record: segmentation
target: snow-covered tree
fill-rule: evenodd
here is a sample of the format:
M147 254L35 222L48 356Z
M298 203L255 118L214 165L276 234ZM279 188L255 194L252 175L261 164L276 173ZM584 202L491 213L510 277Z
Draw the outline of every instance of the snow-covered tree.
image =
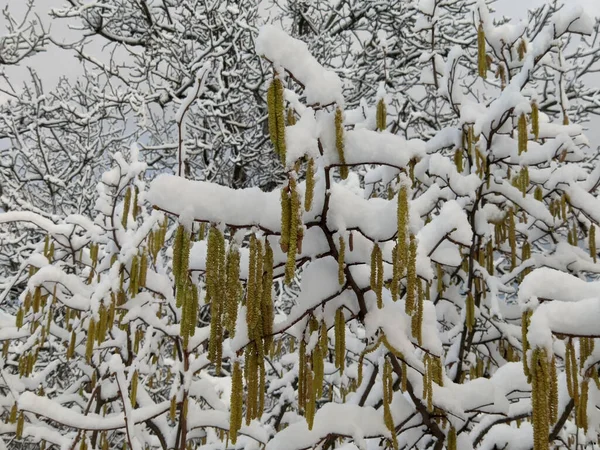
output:
M17 313L0 315L3 357L0 361L0 441L58 448L258 448L296 450L311 448L478 449L509 448L541 449L596 445L600 428L599 354L594 346L600 314L596 228L600 222L598 157L565 107L558 122L539 109L546 83L534 77L540 70L559 78L571 67L560 54L568 36L592 34L593 25L580 9L564 10L552 16L532 40L522 40L522 29L492 23L484 2L472 9L475 40L468 48L452 47L440 59L438 95L456 117L429 139L405 138L389 131L386 90L380 88L371 106L347 107L341 79L312 56L307 45L272 25L261 28L255 50L273 68L266 95L270 141L287 179L278 189L233 188L185 176L185 146L178 146L176 174L155 174L141 158L137 144L126 155L115 154L113 168L102 176L93 218L73 214L58 222L29 211L0 214L0 223L31 222L47 234L21 268L29 277ZM508 66L504 82L489 83L486 78L502 63ZM568 105L563 83L557 82L557 104ZM184 124L190 96L175 116ZM504 44L516 53L497 53ZM203 71L194 87L202 91Z

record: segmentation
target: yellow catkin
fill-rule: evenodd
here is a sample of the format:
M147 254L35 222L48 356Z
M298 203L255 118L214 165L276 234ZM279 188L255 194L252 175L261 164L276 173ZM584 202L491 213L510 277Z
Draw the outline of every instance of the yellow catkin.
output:
M24 416L23 412L20 412L17 421L16 431L15 435L17 439L21 439L23 435L24 427Z
M345 249L346 245L343 236L340 236L339 239L338 262L338 281L339 285L343 285L345 281L345 272L344 274L345 266Z
M267 351L271 348L273 336L274 311L272 295L273 276L274 258L272 249L268 240L265 240L265 247L263 269L262 295L261 302L262 324L262 335L264 338L265 351Z
M286 116L287 124L288 126L292 126L296 124L296 120L295 113L293 108L288 108L287 111L287 118Z
M518 119L518 153L519 155L527 151L528 136L527 127L527 120L525 114L521 113Z
M15 401L12 406L10 411L8 419L8 423L14 424L17 421L18 411L17 403Z
M531 110L532 108L531 117L532 133L536 141L539 140L539 109L538 105L536 101L531 102Z
M386 128L387 111L386 104L382 97L377 103L376 120L376 126L379 131L384 131Z
M252 420L256 417L256 413L258 410L258 405L257 400L259 379L258 378L258 357L255 342L246 347L246 354L245 358L246 362L245 369L247 391L246 414L246 425L249 425Z
M558 380L556 363L556 359L553 355L550 367L549 384L550 388L549 397L549 405L550 423L553 424L557 422L558 418Z
M313 158L309 158L308 160L306 172L306 187L304 199L304 208L307 212L311 209L314 195L315 175L315 163Z
M323 393L324 369L324 355L322 351L321 345L317 345L313 351L312 354L313 382L314 396L320 398Z
M522 336L523 362L523 367L524 373L530 380L531 373L529 367L527 355L527 351L530 349L528 341L527 336L531 315L531 311L524 311L522 315L522 319L521 328Z
M175 421L176 417L177 405L177 399L176 395L173 395L171 398L170 406L169 417L171 421Z
M243 381L241 365L239 359L234 362L232 375L230 405L230 436L232 444L235 444L237 440L237 434L242 425L243 415Z
M569 394L574 401L576 408L579 403L579 388L578 367L576 361L576 354L572 340L573 339L569 339L566 350L566 357L565 368L567 381L567 385Z
M242 290L242 287L240 281L240 253L237 244L231 244L228 251L226 266L226 296L225 319L225 328L233 338L235 334L235 329L237 318L238 305Z
M550 372L547 354L545 349L535 348L532 354L531 374L532 384L532 399L533 417L534 441L534 450L547 450L549 445L548 439L550 423L549 396L549 384Z
M588 237L589 245L589 249L590 255L593 259L594 263L598 262L597 261L596 237L596 228L594 224L593 223L590 227Z
M375 292L377 293L377 305L379 308L383 308L383 255L381 251L381 247L377 244L377 262L376 260L377 268L377 276L375 288Z
M400 280L404 274L405 269L408 262L409 250L407 242L408 234L408 221L409 217L408 194L406 186L402 185L398 194L397 217L397 241L396 248L394 252L393 269L393 274L391 288L392 297L395 302L399 296L399 288Z
M340 176L342 179L346 179L349 173L348 166L347 168L345 159L344 150L344 138L343 117L343 113L340 107L336 108L334 123L335 124L336 142L336 147L339 159L340 165Z
M377 249L377 253L376 264L377 268L376 273L376 283L375 290L377 298L377 303L379 308L383 308L383 298L384 276L383 259L381 247L378 245L376 245Z
M455 150L454 157L454 162L458 173L462 173L463 171L463 159L462 150L458 148Z
M133 408L134 406L134 409L137 403L137 391L139 379L139 374L137 370L135 370L132 376L132 378L130 386L130 400Z
M407 279L405 311L408 315L412 315L414 313L416 302L417 275L416 270L416 264L417 246L415 237L411 234L410 238L409 253L409 257L407 271Z
M287 250L287 259L285 269L285 284L290 285L294 278L296 263L296 257L298 248L298 229L300 225L300 221L301 217L300 212L300 203L299 196L296 190L296 179L292 176L289 180L290 204L290 217L289 240L289 247Z
M87 339L86 346L86 360L89 364L91 362L92 354L93 354L94 342L95 330L96 324L93 318L89 320Z
M102 302L99 308L98 314L99 316L99 320L96 329L96 340L98 344L103 344L107 332L108 324L108 312L106 308Z
M475 304L473 295L470 291L467 293L466 306L466 312L465 317L467 330L471 332L474 328L475 324Z
M299 348L298 352L299 356L298 384L298 405L300 409L304 409L306 398L306 344L304 339L300 339Z
M386 358L384 363L382 380L383 388L384 423L390 432L392 437L392 447L396 450L398 449L398 445L393 417L391 411L391 405L393 398L393 389L392 368L388 359Z
M455 427L451 427L448 433L447 440L447 450L457 450L457 435Z
M519 61L522 61L524 59L527 49L527 44L525 40L525 39L522 38L519 43L517 50L519 59Z
M134 219L137 219L137 217L141 210L140 206L138 204L139 189L138 186L134 186L134 193L132 213Z
M306 374L306 388L307 392L306 396L307 398L305 415L307 422L309 430L312 430L313 426L315 413L316 409L316 395L315 388L313 382L313 377L312 373L309 369Z
M281 192L281 228L280 247L283 253L287 253L289 248L290 229L291 221L291 206L290 197L288 193L288 189L282 187Z
M190 244L190 234L183 225L179 225L176 232L173 247L173 275L175 280L175 284L177 292L177 306L181 307L184 296L188 278Z
M142 255L140 259L139 271L138 282L140 287L145 287L146 285L147 278L148 262L148 253L146 248L143 249Z
M286 158L286 152L284 110L284 96L283 98L284 89L282 81L278 78L274 78L269 87L267 93L268 116L268 120L270 135L275 151L280 157L281 161L285 164Z
M478 29L478 72L479 76L485 79L486 77L487 71L486 50L486 46L485 33L483 28L483 24L480 22Z
M579 428L583 429L585 435L587 434L588 428L588 422L587 409L588 403L589 383L589 379L585 379L581 384L581 391L577 407L576 416L576 421Z
M424 297L421 280L417 280L417 293L416 300L415 311L411 318L411 331L413 336L417 341L420 346L422 343L422 330L424 301Z
M510 257L511 265L511 270L515 269L517 265L517 245L516 232L515 215L514 211L511 207L508 213L508 234L509 242L511 250L511 259Z
M123 227L123 228L127 228L127 224L130 207L131 201L131 191L130 187L127 187L124 197L123 212L122 211L121 223Z
M345 363L345 354L346 350L345 343L345 320L343 310L344 309L340 308L336 311L335 322L335 366L340 370L340 374L343 374Z

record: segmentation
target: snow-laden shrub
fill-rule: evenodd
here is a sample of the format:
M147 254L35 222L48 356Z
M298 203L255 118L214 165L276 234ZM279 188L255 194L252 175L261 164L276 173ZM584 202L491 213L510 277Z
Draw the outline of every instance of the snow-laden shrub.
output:
M600 175L581 129L565 115L560 124L550 122L538 109L537 94L544 87L528 78L536 66L560 75L568 69L561 57L561 38L571 33L589 33L592 24L578 11L561 11L532 42L525 42L514 27L495 28L482 5L475 12L478 41L470 48L451 48L441 70L440 93L449 102L461 125L440 129L432 140L405 139L386 131L386 93L380 88L375 108L345 109L340 78L310 55L305 45L272 26L263 27L256 42L257 52L272 64L274 74L267 90L271 142L287 174L287 183L270 193L253 188L239 190L168 174L149 177L134 145L129 158L116 154L113 169L102 176L94 218L70 216L58 224L31 212L0 215L1 222L26 221L42 228L48 235L22 268L30 276L15 316L3 314L0 323L3 357L0 361L0 446L18 443L57 448L259 448L291 450L323 448L543 449L596 441L600 424L599 353L594 347L600 313L600 287L588 279L598 272L595 226L600 222L600 204L595 195ZM464 71L463 60L478 61L478 74ZM566 113L568 99L558 91L556 98Z

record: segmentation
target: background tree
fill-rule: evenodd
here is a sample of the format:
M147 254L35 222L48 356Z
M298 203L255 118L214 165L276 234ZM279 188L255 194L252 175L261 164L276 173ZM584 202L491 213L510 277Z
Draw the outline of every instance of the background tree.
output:
M256 43L257 53L273 65L266 95L270 141L287 178L277 190L237 189L185 177L183 157L175 175L153 173L133 146L127 158L117 152L113 168L102 176L93 221L71 215L59 224L34 213L15 211L0 216L2 222L30 221L49 235L27 261L28 279L17 314L1 316L0 338L3 342L0 440L61 448L188 448L218 445L283 449L350 447L462 449L477 448L546 448L597 444L599 384L595 349L599 299L595 277L599 270L595 229L600 220L596 191L600 175L580 127L564 119L552 120L539 111L536 69L565 73L559 51L567 35L593 33L593 25L579 9L553 15L535 39L522 45L508 39L510 28L494 25L483 3L473 10L478 45L448 50L439 82L442 96L457 120L426 140L402 137L388 131L385 99L354 109L346 104L341 78L318 63L305 45L274 26L262 27ZM490 67L506 63L515 70L504 86L485 83ZM491 50L510 41L522 51L500 58ZM300 287L291 307L283 300L291 294L284 287L296 281ZM184 120L189 96L176 116ZM196 85L200 91L208 65Z
M1 205L4 210L30 210L57 221L76 213L89 215L97 198L95 186L100 176L109 166L112 154L134 142L139 143L143 158L155 173L178 166L177 155L185 155L183 169L187 176L233 186L267 185L277 179L277 166L267 145L266 110L262 93L263 69L252 49L256 28L257 2L143 2L118 0L90 5L85 2L71 1L64 7L53 11L53 25L66 27L74 24L80 28L80 34L70 34L68 43L56 40L54 44L77 57L83 68L83 75L75 80L62 79L56 88L48 92L37 73L31 72L31 81L21 86L6 78L4 94L10 99L0 106L0 139L7 143L0 148L0 167ZM19 269L39 236L25 227L12 225L1 230L0 274L7 284L22 286L24 275ZM5 38L5 58L14 62L31 52L40 50L47 39L44 34L35 39L38 29L14 26L14 32ZM208 66L201 91L195 81L202 70ZM183 101L188 105L182 118L176 115ZM30 50L21 42L31 42Z

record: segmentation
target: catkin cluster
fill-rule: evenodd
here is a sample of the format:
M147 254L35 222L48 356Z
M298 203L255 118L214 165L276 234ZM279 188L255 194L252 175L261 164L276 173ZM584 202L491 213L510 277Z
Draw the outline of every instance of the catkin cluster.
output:
M156 265L158 254L163 247L164 246L166 234L168 226L168 219L166 216L165 219L161 224L157 231L151 230L148 236L148 249L154 263Z
M246 305L247 311L246 316L249 339L253 341L261 341L265 340L266 347L270 347L273 322L272 288L273 276L273 252L268 240L265 240L264 247L261 240L252 234L250 241L250 250L248 280L246 291Z
M268 121L270 137L276 153L280 158L284 166L286 162L285 120L284 91L283 83L279 78L275 77L272 81L267 91Z
M245 360L244 373L247 389L246 420L247 425L252 420L261 416L264 410L266 374L264 364L265 353L272 347L273 319L274 317L272 299L273 265L273 252L267 239L264 243L253 234L250 239L250 248L248 277L245 302L246 306L246 320L249 338L251 342L245 347Z

